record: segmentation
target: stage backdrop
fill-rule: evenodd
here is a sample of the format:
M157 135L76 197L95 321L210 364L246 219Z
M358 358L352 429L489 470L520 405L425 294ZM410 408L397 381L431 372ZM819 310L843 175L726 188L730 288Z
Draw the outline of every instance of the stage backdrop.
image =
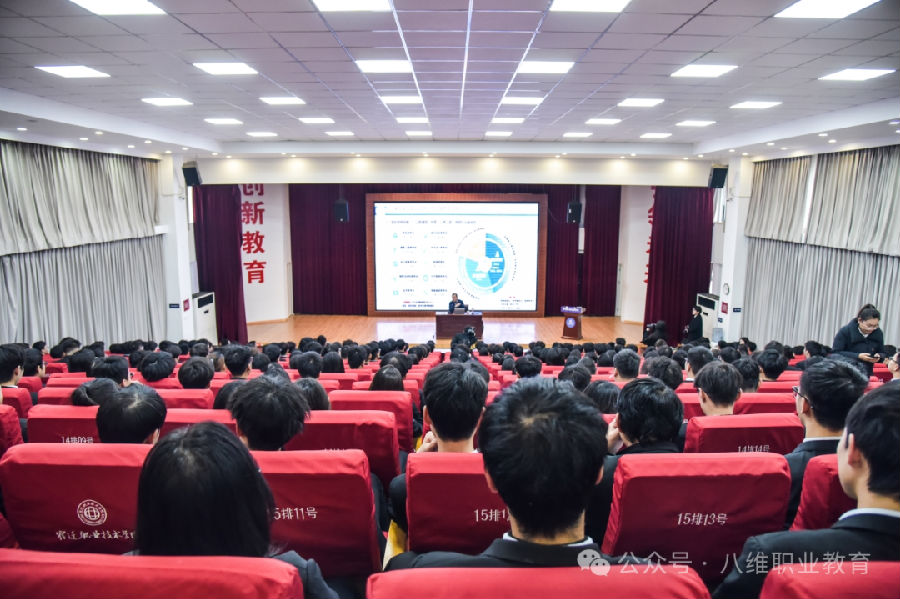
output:
M247 322L260 322L286 319L291 313L289 298L291 271L288 259L289 254L290 236L288 216L287 184L242 184L240 209L242 230L241 241L241 261L244 296Z

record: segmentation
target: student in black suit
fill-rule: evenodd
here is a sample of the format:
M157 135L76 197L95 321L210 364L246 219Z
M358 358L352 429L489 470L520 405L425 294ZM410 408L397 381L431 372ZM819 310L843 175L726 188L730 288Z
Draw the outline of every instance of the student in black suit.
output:
M448 306L448 313L453 314L454 310L458 308L467 309L467 307L458 297L457 293L453 293L452 298Z
M803 442L785 456L789 464L791 476L791 487L785 524L785 528L789 528L796 515L800 500L803 478L807 464L811 458L821 455L835 453L848 412L865 391L868 382L865 376L852 364L832 359L825 359L808 367L804 372L794 392L797 412L805 431Z
M703 327L702 310L700 306L695 305L692 310L692 318L688 325L684 329L684 337L681 343L690 343L702 339L703 335Z
M508 507L511 532L496 540L482 553L474 556L448 552L417 553L407 552L394 557L388 564L387 570L415 567L574 567L579 564L579 555L588 550L596 563L625 563L622 558L614 558L600 554L599 545L584 534L584 512L590 493L597 481L606 452L605 437L607 427L599 413L568 383L541 378L520 380L506 389L500 397L486 409L479 430L479 445L484 457L486 476L489 486L498 492Z
M860 309L856 318L840 329L833 340L833 353L842 355L861 364L869 376L872 376L873 364L881 361L885 356L881 355L884 350L884 339L883 332L879 327L881 314L872 304L867 304Z
M882 386L866 395L851 408L837 449L839 477L845 492L858 500L858 508L845 513L830 529L770 533L752 537L747 540L734 568L713 594L715 599L737 598L744 599L758 597L766 576L774 561L789 555L797 565L802 559L805 563L841 560L846 573L852 560L879 561L900 561L900 478L897 474L900 469L900 382Z

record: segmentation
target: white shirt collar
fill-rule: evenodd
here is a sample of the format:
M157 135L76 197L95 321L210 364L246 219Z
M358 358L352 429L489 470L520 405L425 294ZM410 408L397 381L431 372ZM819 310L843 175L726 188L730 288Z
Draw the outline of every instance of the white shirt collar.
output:
M595 543L588 535L582 540L574 543L566 544L565 547L579 547L589 545ZM511 535L512 534L508 532L503 535L503 540L509 540L518 542L523 540L515 538Z
M888 516L896 518L900 518L900 511L883 508L857 508L849 511L840 516L839 521L855 515L868 514Z
M805 437L802 442L817 441L838 441L842 438L838 436L839 437Z

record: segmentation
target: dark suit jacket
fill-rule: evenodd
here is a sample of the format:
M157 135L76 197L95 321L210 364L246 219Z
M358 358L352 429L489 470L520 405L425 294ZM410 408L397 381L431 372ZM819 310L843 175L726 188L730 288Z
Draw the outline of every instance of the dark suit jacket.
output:
M792 524L798 510L802 490L803 478L807 464L811 458L821 455L836 453L839 440L824 439L822 440L804 441L791 452L785 455L790 469L791 479L791 487L785 524L785 528L789 528Z
M692 318L687 327L687 333L683 341L685 343L695 341L701 339L703 336L703 321L702 316L699 315Z
M468 555L459 553L438 551L420 554L411 551L400 554L391 559L387 566L386 571L409 568L430 567L482 567L491 568L526 567L578 567L578 554L587 549L594 550L611 564L645 564L647 560L627 556L613 557L602 554L597 543L592 543L575 546L559 545L554 546L542 545L519 540L503 538L494 540L486 550L478 555Z
M857 356L861 353L883 353L884 338L882 329L879 328L865 338L859 331L857 320L854 319L838 331L833 341L833 353L842 355L852 360L863 367L870 377L874 369L871 363L860 361Z
M406 505L408 493L406 474L402 473L390 481L388 493L389 499L388 506L388 510L390 517L404 532L408 532Z
M602 478L592 491L586 511L585 526L585 534L598 542L602 543L606 530L611 508L614 478L615 471L619 460L623 455L646 453L680 453L675 443L667 442L659 442L646 445L636 444L622 449L617 455L610 455L606 457L603 466Z
M461 300L457 300L457 302L452 301L448 303L448 313L452 314L455 308L459 307L460 308L467 309L467 306Z
M288 551L271 557L295 566L299 572L302 583L304 595L304 599L338 599L338 595L324 580L320 569L317 563L311 559L304 559L300 555L293 551Z
M826 553L842 556L844 573L850 571L851 554L866 554L866 561L900 561L900 519L891 516L872 514L855 514L838 521L830 529L770 533L751 537L747 540L735 566L713 594L713 599L745 599L758 597L766 575L772 566L774 553L783 558L785 554L793 554L795 572L801 567L800 562L810 563L814 559L822 563Z

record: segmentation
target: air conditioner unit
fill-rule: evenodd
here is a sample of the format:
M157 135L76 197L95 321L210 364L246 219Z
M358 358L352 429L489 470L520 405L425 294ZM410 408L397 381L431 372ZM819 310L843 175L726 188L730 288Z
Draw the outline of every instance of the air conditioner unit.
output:
M703 337L718 342L718 338L714 340L718 314L721 306L720 296L708 293L698 293L696 297L696 305L701 308L701 315L703 322ZM721 337L721 329L719 329L719 340Z
M215 297L213 292L200 292L192 295L194 327L196 338L205 338L214 344L218 344L218 336L216 320L216 314Z

